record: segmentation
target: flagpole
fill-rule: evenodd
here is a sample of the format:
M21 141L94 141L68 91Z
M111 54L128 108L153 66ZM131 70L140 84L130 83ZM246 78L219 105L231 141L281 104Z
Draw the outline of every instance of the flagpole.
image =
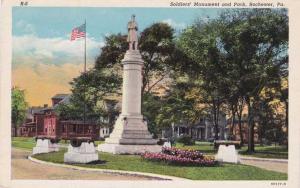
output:
M84 47L84 79L86 82L86 37L87 33L86 26L86 18L85 20L85 24L84 22L85 26L85 36L84 40L85 38ZM84 125L86 122L86 85L84 85Z
M86 28L86 18L85 21L85 52L84 56L85 60L84 69L84 73L86 73L86 37L87 33Z

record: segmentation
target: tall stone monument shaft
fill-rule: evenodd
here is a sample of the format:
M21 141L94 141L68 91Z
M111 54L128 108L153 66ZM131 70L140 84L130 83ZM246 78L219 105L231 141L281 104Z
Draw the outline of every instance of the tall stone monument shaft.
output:
M132 51L127 51L126 55L122 62L123 62L123 80L122 101L122 113L120 113L124 116L141 116L141 98L142 76L142 72L143 62L138 51L134 50L136 51L130 50Z
M122 59L123 69L123 77L122 100L122 111L115 124L114 129L109 138L106 139L104 144L99 145L98 148L99 151L114 153L119 154L135 154L142 153L146 151L153 152L161 152L161 146L158 146L156 140L151 137L153 136L149 133L146 121L145 122L141 113L141 97L142 79L142 75L143 61L140 53L138 49L137 24L133 15L131 20L128 24L128 36L127 41L129 44L129 49L127 50L123 60Z

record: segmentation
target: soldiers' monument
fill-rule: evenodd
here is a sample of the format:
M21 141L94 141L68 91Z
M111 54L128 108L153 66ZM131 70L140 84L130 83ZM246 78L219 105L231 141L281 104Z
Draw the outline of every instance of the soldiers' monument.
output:
M99 145L98 148L99 151L107 152L117 154L135 154L142 153L146 151L157 152L161 152L161 146L157 145L157 141L153 139L147 128L147 123L144 119L141 113L141 98L142 76L143 61L140 53L138 49L138 37L137 32L138 28L135 19L134 14L128 24L128 36L127 40L129 44L129 49L127 50L123 60L122 59L123 69L123 77L122 100L122 111L115 124L114 129L109 138L106 139L104 144Z

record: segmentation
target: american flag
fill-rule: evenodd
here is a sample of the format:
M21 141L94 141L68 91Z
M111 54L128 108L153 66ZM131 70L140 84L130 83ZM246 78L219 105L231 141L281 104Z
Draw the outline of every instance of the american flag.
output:
M71 35L71 41L76 40L78 38L80 38L85 37L86 33L86 26L87 25L83 24L82 25L73 29Z

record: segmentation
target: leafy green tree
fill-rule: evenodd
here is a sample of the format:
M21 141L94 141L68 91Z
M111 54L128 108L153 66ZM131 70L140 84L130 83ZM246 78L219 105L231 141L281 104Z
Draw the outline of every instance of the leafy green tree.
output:
M183 123L188 126L192 127L199 121L199 117L205 114L203 106L199 106L197 101L198 99L198 94L195 90L194 83L190 80L188 76L184 76L179 74L172 75L173 81L165 95L161 99L161 107L156 113L157 115L155 119L157 126L161 129L169 127L173 124L179 124Z
M193 62L189 69L189 75L190 79L195 81L195 90L198 90L199 96L200 96L198 102L201 103L208 104L210 113L212 116L214 127L215 139L218 140L219 138L219 124L220 110L222 105L225 101L225 94L228 93L228 80L226 79L227 69L222 52L219 46L220 27L219 23L213 20L208 22L203 22L200 20L190 27L185 30L180 37L179 42L179 46L188 57Z
M243 97L247 106L248 112L248 122L249 134L248 151L249 153L254 152L254 129L255 107L260 99L260 95L264 88L269 85L280 80L279 71L287 68L287 62L282 61L287 58L288 34L288 18L285 11L266 9L254 9L252 10L229 11L222 14L221 18L221 22L224 27L221 37L221 41L226 56L226 60L234 65L236 71L232 72L232 77L237 80L236 84L241 97Z
M74 79L71 83L72 89L72 93L69 104L64 104L60 105L56 110L62 119L73 119L84 120L84 113L86 113L86 119L91 120L102 123L104 118L110 114L115 113L110 109L106 108L106 102L105 98L110 97L113 93L116 97L121 84L121 80L119 76L115 73L113 69L107 69L103 68L100 70L91 70L85 73ZM86 108L86 112L84 112L84 108Z
M284 72L287 68L288 24L288 19L285 10L257 9L245 10L232 10L224 12L219 18L205 22L200 20L184 31L179 40L179 45L182 50L191 60L190 65L185 66L187 72L194 80L198 82L199 96L202 96L203 102L211 105L211 113L214 117L215 133L217 134L218 128L217 122L219 110L225 104L229 104L233 114L236 112L240 123L245 104L248 110L248 121L249 135L248 150L250 153L254 151L254 120L256 115L255 111L260 99L260 95L265 87L273 88L281 79L280 72ZM214 139L219 139L216 135Z
M26 118L26 110L28 105L25 99L25 91L20 89L17 87L13 87L11 91L12 91L12 98L11 107L12 109L11 114L12 112L12 117L11 122L12 120L12 126L14 126L14 135L17 136L17 128L23 123Z

